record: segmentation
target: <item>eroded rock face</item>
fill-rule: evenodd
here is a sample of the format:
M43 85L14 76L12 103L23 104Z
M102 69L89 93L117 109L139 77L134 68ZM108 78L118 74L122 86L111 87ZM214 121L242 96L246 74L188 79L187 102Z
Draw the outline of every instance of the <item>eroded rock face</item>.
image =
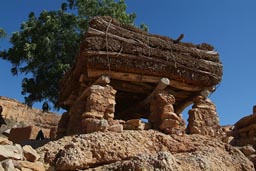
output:
M188 123L187 132L190 134L197 134L213 136L214 137L221 134L221 128L219 124L219 119L216 110L216 106L209 100L211 99L204 99L204 97L200 96L199 96L194 99L194 104L189 112L189 116Z
M5 119L9 119L14 120L18 123L20 122L21 123L25 126L29 126L31 125L49 129L58 125L59 120L61 116L53 113L47 112L43 113L42 110L39 110L34 108L30 108L26 105L21 103L16 100L1 96L0 97L0 104L3 108L3 110L2 114Z
M96 170L122 170L126 166L132 170L154 170L154 168L159 168L159 170L178 170L190 171L194 170L201 171L205 170L220 171L218 170L227 171L250 171L254 170L253 164L238 150L229 145L224 143L217 139L200 135L185 135L181 136L173 135L168 135L152 130L147 131L125 131L121 133L106 132L104 133L100 132L66 137L49 143L37 150L45 160L47 162L58 170L75 170L84 169L93 170L92 167Z

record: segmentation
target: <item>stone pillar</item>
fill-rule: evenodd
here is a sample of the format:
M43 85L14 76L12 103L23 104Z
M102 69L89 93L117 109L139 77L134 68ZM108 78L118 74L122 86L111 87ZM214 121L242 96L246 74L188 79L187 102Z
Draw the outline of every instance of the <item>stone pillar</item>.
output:
M152 123L153 128L158 129L166 133L171 134L175 133L176 134L183 134L185 130L185 122L181 117L174 113L174 110L173 105L175 102L175 97L167 91L163 90L157 93L151 102L150 107L150 111L151 113L149 119L150 123Z
M80 134L85 133L89 133L99 131L106 131L109 126L107 120L111 120L114 118L115 106L116 102L115 101L115 95L116 91L112 87L108 85L104 86L96 85L92 85L89 89L87 98L85 100L81 100L76 102L71 106L69 111L63 114L59 123L58 127L57 136L60 137L67 135Z
M108 128L108 124L107 120L110 120L114 118L115 106L116 102L115 101L115 97L116 91L112 87L108 85L104 86L96 85L94 85L90 87L88 95L86 102L86 109L81 118L84 131L84 132L89 133L97 131L104 131Z
M197 97L193 99L194 103L191 110L189 111L189 115L187 131L190 134L200 134L205 135L216 136L220 134L220 130L219 119L216 110L216 106L207 98L206 100L205 98L201 96L197 96Z

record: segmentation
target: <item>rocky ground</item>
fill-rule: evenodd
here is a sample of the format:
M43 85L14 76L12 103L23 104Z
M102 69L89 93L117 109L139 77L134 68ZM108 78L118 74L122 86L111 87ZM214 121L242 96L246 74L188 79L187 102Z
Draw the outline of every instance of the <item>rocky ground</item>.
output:
M106 133L99 132L88 134L84 134L72 136L68 136L54 141L52 141L37 149L38 153L41 155L41 159L44 163L48 163L52 169L61 170L89 170L93 171L114 170L118 171L120 170L149 171L157 170L180 171L204 171L208 170L215 171L250 171L254 170L253 164L237 149L217 139L206 136L196 135L187 135L181 136L164 134L157 131L150 130L146 131L125 131L121 133L105 132Z
M15 144L7 139L5 136L0 137L0 171L45 171L66 170L70 171L75 170L100 171L198 171L251 171L255 170L252 161L255 162L253 157L256 155L255 148L255 131L255 115L251 115L235 124L235 129L231 126L222 129L230 136L219 135L214 138L210 136L211 134L202 135L196 134L191 135L185 134L176 135L172 134L168 135L151 129L147 130L129 130L123 129L111 133L112 129L107 129L103 132L95 130L90 133L67 136L57 139L31 140L25 142L21 144ZM2 130L15 125L19 127L26 126L31 124L47 128L47 124L50 128L59 119L53 115L44 115L45 113L37 113L39 110L32 114L30 109L26 110L25 106L7 98L7 102L1 102L4 98L0 98L0 103L4 104L5 114L8 127L2 126ZM30 112L31 117L25 116ZM41 123L44 119L48 122ZM230 141L233 146L229 145Z

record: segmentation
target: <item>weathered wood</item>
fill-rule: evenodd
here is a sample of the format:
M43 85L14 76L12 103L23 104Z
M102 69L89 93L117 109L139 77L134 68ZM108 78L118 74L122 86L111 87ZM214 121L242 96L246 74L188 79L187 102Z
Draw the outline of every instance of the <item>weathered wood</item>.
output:
M120 24L119 22L108 17L96 17L95 19L90 22L90 26L89 31L90 33L90 28L95 29L99 31L106 32L107 27L108 29L108 36L111 34L118 36L136 41L141 43L150 47L153 47L161 49L171 49L174 51L176 50L181 52L185 51L190 53L194 53L195 50L192 48L198 48L195 45L186 43L174 44L172 39L163 36L155 35L147 33L135 28ZM199 55L204 58L208 60L218 61L218 54L217 56L211 55L206 55L205 57L205 53L200 53Z
M159 90L164 90L169 84L170 86L170 80L167 78L161 78L159 83L157 85L152 93L144 100L140 103L139 102L139 106L144 106L149 103L150 103L153 98L155 95Z
M106 74L110 76L110 78L116 79L119 80L135 82L156 83L158 83L161 79L161 77L156 77L152 76L135 74L131 73L124 73L111 71L105 70L93 70L89 69L88 72L88 77L98 77L103 74ZM182 90L191 91L198 91L202 90L202 88L197 86L190 85L180 82L174 80L170 80L170 82L169 86Z
M133 93L144 94L148 94L151 92L151 88L150 90L149 88L142 85L133 84L132 82L123 81L117 80L113 80L112 78L111 85L112 86L118 91L121 91Z
M96 84L93 82L103 74L107 74L112 79L111 84L118 91L116 100L117 104L118 112L122 112L127 108L138 105L138 103L144 103L144 108L129 114L140 113L146 116L149 112L147 107L152 95L156 89L168 89L175 97L175 105L176 111L181 111L187 106L192 103L191 98L199 94L209 96L208 88L216 85L222 80L222 63L220 62L219 55L212 46L205 43L198 45L194 45L190 43L185 43L180 41L181 37L175 41L170 38L162 36L150 34L133 27L121 24L114 19L107 17L96 17L89 22L89 27L80 47L80 52L76 59L76 63L70 72L68 72L61 84L63 85L61 92L59 103L62 104L66 102L71 103L77 100L83 100L87 95L89 85ZM165 85L160 82L163 77L169 78L169 84Z
M188 98L186 99L178 104L178 105L175 106L175 113L179 115L180 114L190 105L194 103L193 102L191 98Z
M183 111L190 105L194 103L193 100L195 97L200 96L204 96L202 97L207 98L211 92L210 90L212 90L212 88L205 88L201 91L196 93L193 93L190 97L186 98L178 104L175 107L175 113L179 114L183 112L181 111Z
M134 74L130 73L118 72L106 70L97 70L89 69L88 72L88 77L97 77L103 74L106 74L110 76L110 78L116 79L119 80L135 82L140 82L157 83L162 78L158 77L144 75Z
M220 63L207 60L203 59L197 55L192 55L187 52L174 52L170 50L163 49L151 48L146 47L138 42L131 40L125 40L124 38L113 35L114 37L113 38L111 34L109 38L108 39L108 44L105 43L104 33L103 31L101 37L88 37L84 40L85 46L85 48L91 51L96 51L95 54L96 56L97 52L97 51L114 52L120 54L120 50L122 54L126 54L138 56L145 56L158 59L161 59L167 62L172 62L172 63L176 62L177 64L186 66L190 68L198 68L196 69L207 71L214 72L217 74L221 74L222 70L222 64ZM199 51L195 52L199 53ZM105 50L108 49L107 51Z
M154 96L158 91L163 90L170 84L170 80L167 78L161 78L155 88L145 99L134 106L133 106L130 108L129 108L122 112L122 113L126 114L124 113L134 113L134 112L139 110L144 107L148 104L150 103Z
M134 55L121 54L114 52L106 52L102 51L98 52L86 51L87 61L87 65L88 63L87 69L110 70L120 72L124 72L140 74L171 78L174 80L181 81L185 83L196 85L207 86L211 86L217 84L222 78L217 74L202 70L185 66L178 63L164 61L160 59L143 56L138 57Z

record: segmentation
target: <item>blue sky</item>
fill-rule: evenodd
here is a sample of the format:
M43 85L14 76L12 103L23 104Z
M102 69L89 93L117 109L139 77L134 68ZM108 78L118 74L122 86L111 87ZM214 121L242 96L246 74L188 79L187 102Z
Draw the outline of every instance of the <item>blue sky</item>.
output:
M208 1L202 0L187 1L189 0L164 0L158 1L154 0L126 0L128 7L128 12L135 12L137 15L136 24L144 23L147 24L150 32L171 37L176 38L183 32L185 36L183 41L197 43L207 42L213 45L219 53L224 66L224 72L223 79L215 93L210 98L217 106L217 111L219 115L221 124L233 124L242 117L252 113L252 108L256 103L256 88L255 90L256 80L255 78L256 72L255 68L256 58L255 42L256 38L256 0L241 1L223 0ZM63 0L10 0L1 2L0 13L0 26L7 31L10 36L12 32L19 30L20 24L26 20L29 12L33 11L37 14L44 9L49 10L58 9ZM10 64L6 61L0 60L0 96L7 96L23 102L23 98L20 93L22 76L13 77L10 72ZM0 40L0 48L8 48L10 45L7 40ZM187 120L187 114L184 112L184 119ZM35 107L42 107L38 103Z

